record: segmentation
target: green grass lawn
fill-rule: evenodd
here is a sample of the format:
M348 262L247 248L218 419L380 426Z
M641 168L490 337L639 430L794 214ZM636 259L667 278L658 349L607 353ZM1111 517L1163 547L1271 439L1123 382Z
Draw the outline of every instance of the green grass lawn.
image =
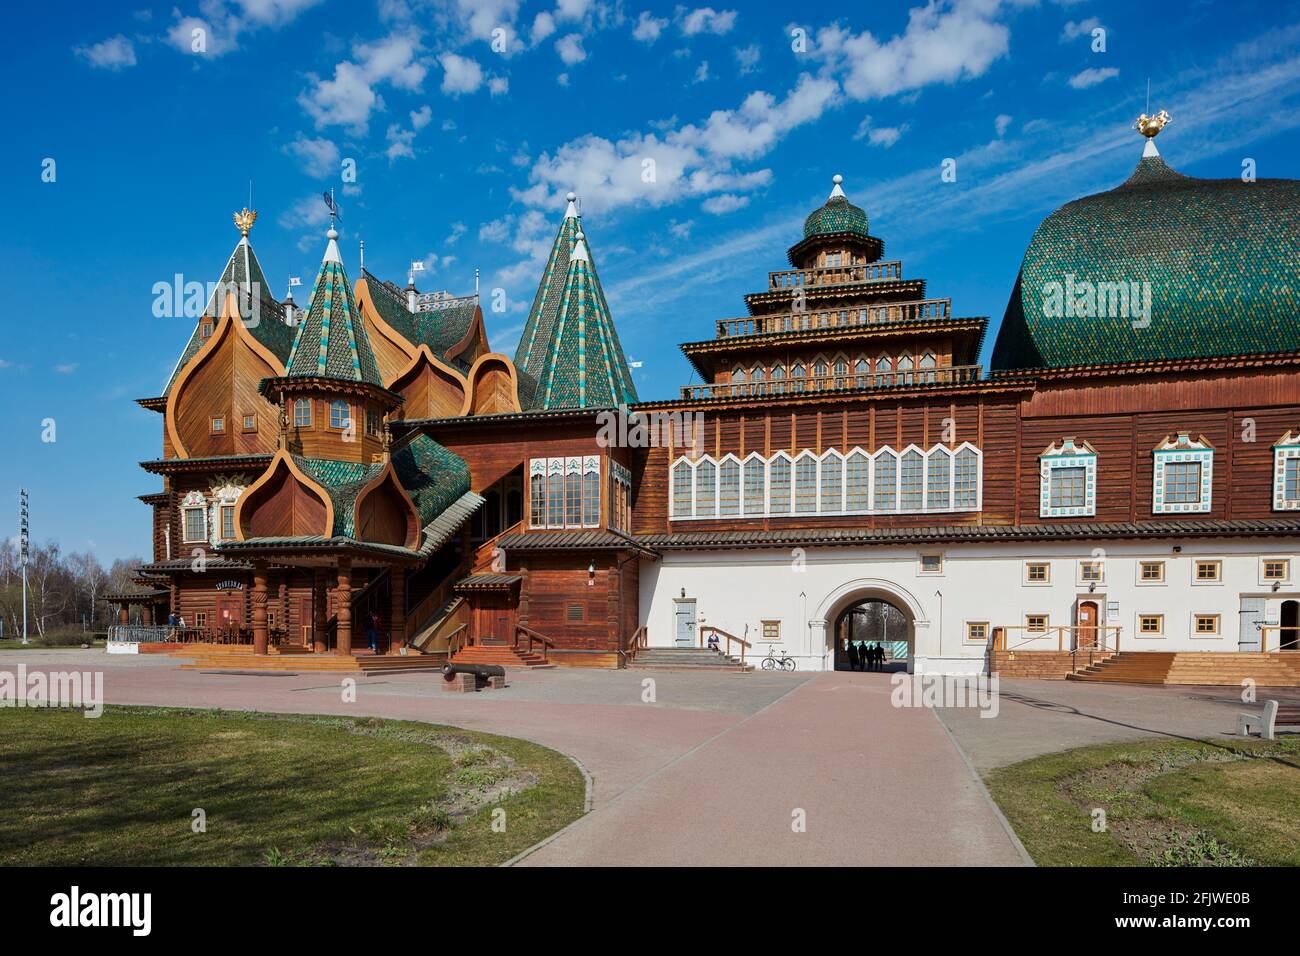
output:
M0 710L0 865L157 865L360 864L492 865L506 860L582 815L585 789L581 773L569 758L531 742L421 723L375 719L110 706L95 720L65 709ZM192 830L193 810L206 813L206 833Z
M1034 860L1042 866L1199 866L1300 865L1300 737L1275 741L1162 741L1092 746L1036 758L991 772L987 779L989 789ZM1094 831L1094 813L1104 809L1105 830Z

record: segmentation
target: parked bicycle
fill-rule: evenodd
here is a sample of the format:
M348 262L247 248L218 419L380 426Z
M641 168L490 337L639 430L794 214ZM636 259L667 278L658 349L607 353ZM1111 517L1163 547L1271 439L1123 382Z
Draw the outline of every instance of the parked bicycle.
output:
M761 667L765 670L773 670L780 669L786 671L794 671L796 668L796 662L794 658L787 655L784 652L778 657L775 652L776 650L775 646L771 646L766 657L762 661Z

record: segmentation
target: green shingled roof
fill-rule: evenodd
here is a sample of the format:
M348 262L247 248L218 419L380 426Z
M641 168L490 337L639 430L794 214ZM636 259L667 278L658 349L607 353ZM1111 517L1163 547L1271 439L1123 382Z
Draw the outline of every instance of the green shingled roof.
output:
M1126 182L1112 190L1073 201L1054 212L1039 227L1028 246L993 352L993 369L1041 368L1300 350L1300 181L1288 180L1199 179L1178 174L1151 148ZM1068 289L1086 304L1091 290L1096 303L1092 316L1064 309ZM1149 320L1143 315L1147 289L1150 293ZM1130 297L1127 310L1121 293Z
M363 488L372 481L383 469L383 463L362 464L332 460L307 458L295 455L291 456L298 467L330 495L334 509L334 520L331 536L355 538L354 510L357 497Z
M609 407L637 401L634 385L588 245L584 257L571 256L582 221L571 211L559 228L515 355L521 404L524 409L547 409L569 407Z
M849 232L865 237L869 236L868 219L863 209L849 202L845 195L832 195L825 204L809 214L805 221L803 229L805 239L814 236Z
M332 229L331 237L320 269L313 286L310 302L297 328L287 367L287 376L325 377L382 386L372 348L356 308L351 288L339 256Z
M479 302L476 295L453 299L446 307L411 313L406 307L406 293L393 283L382 280L370 273L362 271L371 292L371 299L383 320L414 345L426 344L437 358L445 361L445 353L464 339L471 329ZM458 355L451 363L461 371L468 371L471 364Z
M217 293L212 296L194 329L162 393L167 396L179 373L207 341L200 334L201 326L216 319L219 315L225 290L236 285L247 297L243 308L250 317L244 324L251 334L283 363L287 362L295 333L294 328L284 322L284 308L274 297L251 245L245 236L234 248L218 282ZM249 308L254 297L258 303L255 311Z
M464 459L424 434L417 434L406 444L393 453L392 461L400 482L415 504L420 514L421 527L427 526L470 489L470 471Z

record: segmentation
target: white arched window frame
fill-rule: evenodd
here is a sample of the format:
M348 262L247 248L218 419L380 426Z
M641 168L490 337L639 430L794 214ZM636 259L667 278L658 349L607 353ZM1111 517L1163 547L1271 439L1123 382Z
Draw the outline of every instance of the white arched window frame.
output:
M728 455L723 458L718 467L718 516L723 517L739 517L741 508L741 472L742 468L740 460L735 455Z
M772 515L787 515L792 513L792 483L793 462L787 454L781 452L771 458L768 468L768 513Z
M810 452L803 452L796 459L794 473L794 490L795 512L799 514L818 514L818 458Z
M918 367L924 373L919 376L919 380L925 382L932 383L937 379L934 371L937 366L937 360L933 352L927 352L919 358Z
M717 465L714 459L707 456L695 461L695 516L702 518L714 517L716 513L717 499Z
M844 471L844 488L843 509L846 514L863 514L868 512L870 507L870 495L871 457L860 448L854 448L845 460Z
M925 510L930 511L950 511L952 500L953 463L951 454L943 445L932 449L926 456Z
M690 460L683 457L673 464L671 475L670 489L671 493L671 513L674 518L688 518L694 515L694 500L693 496L694 482L694 471Z
M766 459L757 453L753 453L744 461L743 482L743 513L747 516L766 514L766 501L767 491L766 487L767 465Z
M898 479L899 465L897 453L887 446L873 456L872 477L872 499L871 510L875 513L892 513L898 509Z
M926 456L917 446L909 446L900 457L899 474L899 500L898 509L903 512L918 512L924 510L924 485Z
M750 373L750 379L754 386L753 391L757 394L766 394L766 370L761 366L755 366Z
M601 485L600 472L601 472L599 456L586 456L583 461L582 498L582 527L598 527L600 523L600 491Z
M858 386L866 385L865 377L871 373L871 363L864 356L860 356L854 361L853 372L858 380L854 383Z
M963 443L957 450L954 456L952 509L956 511L975 511L980 509L982 495L982 453L970 443Z
M806 384L806 366L801 362L796 362L791 369L791 386L793 391L800 392L804 391Z
M839 514L844 512L844 475L843 458L833 449L823 455L820 462L818 509L819 513Z
M191 491L184 498L181 505L182 513L182 543L207 541L209 536L208 531L209 527L207 502L202 493L197 491Z

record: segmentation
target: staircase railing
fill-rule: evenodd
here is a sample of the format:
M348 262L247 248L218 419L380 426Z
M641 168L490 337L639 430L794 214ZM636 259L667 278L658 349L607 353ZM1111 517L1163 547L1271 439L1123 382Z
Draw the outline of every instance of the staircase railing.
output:
M515 533L522 529L523 523L522 519L519 521L478 545L470 561L470 566L473 572L477 573L492 568L492 561L499 539L506 535Z
M1089 645L1080 645L1080 639L1088 638L1088 632L1092 632L1092 646L1108 646L1113 635L1114 652L1118 652L1121 628L1117 625L1078 625L1043 627L1032 627L1027 625L1013 626L1001 625L993 628L991 649L996 651L1017 650L1051 650L1041 646L1041 642L1056 637L1057 651L1085 650ZM1008 632L1020 632L1015 644L1008 644Z
M435 614L423 630L410 638L409 645L424 654L437 653L436 643L444 640L461 627L468 627L471 622L468 619L471 610L462 596L454 596L443 608L441 615Z
M705 632L714 633L726 639L726 656L732 656L731 648L733 643L740 645L740 662L744 663L746 649L752 648L752 644L746 640L714 626L706 625L697 628L701 648L706 647Z
M469 624L461 624L448 635L448 662L462 649L473 644L473 638L470 632Z
M526 626L516 624L514 647L518 650L521 636L527 638L527 651L532 654L534 643L540 643L542 647L542 657L546 661L548 648L554 648L554 641L542 634Z
M638 652L648 646L648 628L643 625L636 629L629 638L626 646L619 651L623 658L624 667L635 659Z
M1300 627L1292 626L1263 625L1259 628L1261 636L1261 653L1289 653L1300 651ZM1274 647L1270 650L1270 634L1276 632L1277 636ZM1289 647L1283 646L1288 644L1293 645Z

